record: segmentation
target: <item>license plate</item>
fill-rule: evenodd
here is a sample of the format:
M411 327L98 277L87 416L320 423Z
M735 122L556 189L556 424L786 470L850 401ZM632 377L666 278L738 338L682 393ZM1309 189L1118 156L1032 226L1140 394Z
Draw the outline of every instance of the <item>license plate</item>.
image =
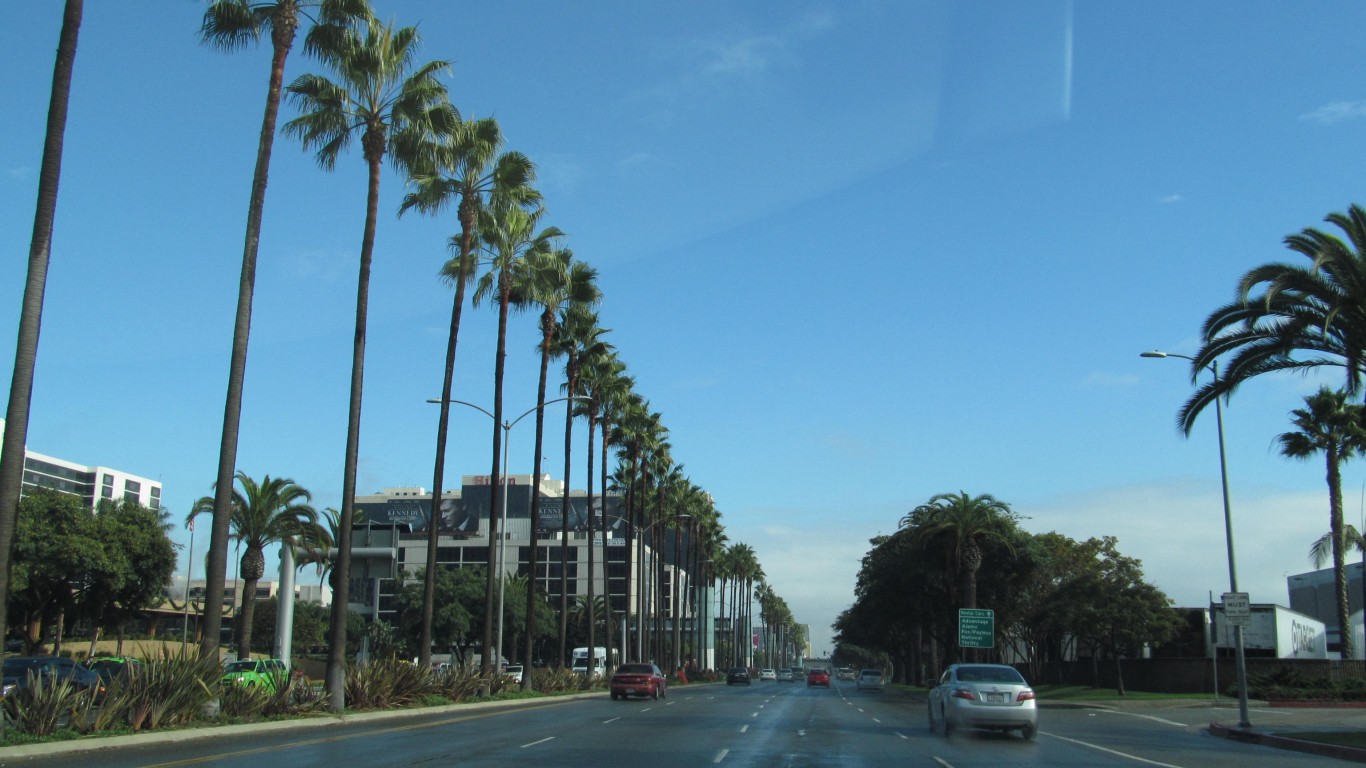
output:
M987 703L1005 703L1005 694L1001 693L989 693L987 696Z

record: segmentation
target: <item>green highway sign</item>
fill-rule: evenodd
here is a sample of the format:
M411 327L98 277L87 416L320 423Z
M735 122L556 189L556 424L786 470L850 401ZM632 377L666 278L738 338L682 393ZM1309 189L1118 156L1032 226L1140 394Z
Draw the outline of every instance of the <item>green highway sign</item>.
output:
M994 612L990 609L970 609L964 608L959 610L959 646L967 648L994 648Z

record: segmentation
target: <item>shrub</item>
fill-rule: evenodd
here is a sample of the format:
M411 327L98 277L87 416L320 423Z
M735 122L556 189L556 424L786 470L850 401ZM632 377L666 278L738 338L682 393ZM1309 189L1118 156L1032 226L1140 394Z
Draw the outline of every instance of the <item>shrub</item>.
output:
M4 700L5 713L19 730L35 736L46 736L72 724L83 725L88 721L93 696L89 690L67 678L55 678L30 674L27 687L16 688Z
M434 681L435 673L408 662L396 659L380 659L348 667L345 682L345 699L355 709L372 709L393 708L410 706L422 696L431 693L440 693Z

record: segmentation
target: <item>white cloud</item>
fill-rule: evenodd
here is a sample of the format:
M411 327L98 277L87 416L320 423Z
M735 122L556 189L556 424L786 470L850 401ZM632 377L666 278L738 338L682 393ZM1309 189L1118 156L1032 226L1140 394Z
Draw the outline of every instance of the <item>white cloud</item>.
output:
M1366 118L1366 101L1337 101L1324 105L1311 112L1301 115L1299 119L1316 122L1323 124L1333 124L1345 121Z
M1159 202L1163 204L1176 204L1184 201L1183 195L1177 194L1170 194L1160 198Z

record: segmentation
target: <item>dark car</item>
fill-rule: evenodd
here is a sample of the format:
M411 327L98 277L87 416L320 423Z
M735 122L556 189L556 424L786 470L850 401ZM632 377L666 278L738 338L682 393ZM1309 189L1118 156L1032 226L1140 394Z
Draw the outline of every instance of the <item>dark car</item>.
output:
M807 687L817 686L830 687L830 677L829 670L821 667L814 667L807 673Z
M106 687L117 677L125 676L134 668L140 668L142 664L140 660L129 657L114 657L94 657L83 663L85 667L99 676Z
M612 700L623 699L633 696L649 697L656 700L666 697L667 681L659 667L651 663L631 663L619 665L609 682L610 696Z
M734 685L738 684L751 685L751 679L747 668L743 667L732 667L727 674L727 685Z
M58 680L68 680L77 685L85 687L97 695L103 692L104 686L99 675L66 657L47 656L43 657L15 657L5 658L3 664L3 687L0 691L0 695L7 695L17 688L27 688L31 681L38 680L48 683Z

